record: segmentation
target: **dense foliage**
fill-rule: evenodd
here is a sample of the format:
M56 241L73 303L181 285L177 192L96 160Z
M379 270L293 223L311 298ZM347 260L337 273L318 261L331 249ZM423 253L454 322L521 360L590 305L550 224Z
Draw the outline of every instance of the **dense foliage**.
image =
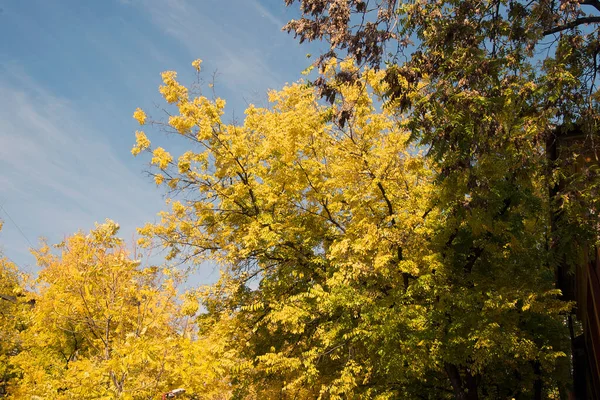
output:
M319 103L317 90L300 83L270 94L271 108L248 108L243 126L225 124L220 119L222 99L192 98L171 72L163 74L162 95L175 106L165 126L189 140L193 148L176 159L161 147L153 149L141 131L134 152L150 151L157 181L173 190L172 211L163 213L161 222L141 228L144 244L157 243L170 249L170 255L198 263L208 259L219 260L224 267L223 278L206 300L206 320L217 326L222 315L240 326L230 341L246 362L235 372L239 397L255 389L264 397L340 398L359 395L365 398L416 397L440 398L456 396L532 397L535 390L557 397L568 379L568 340L562 315L571 306L558 300L545 243L549 227L539 212L549 208L542 170L514 165L524 157L521 152L499 153L471 163L467 173L449 169L410 144L414 120L397 115L394 108L377 106L389 88L384 71L366 70L355 82L341 82L335 77L359 72L353 62L329 60L322 75L340 96L331 106ZM513 94L516 105L498 112L498 124L511 132L522 130L523 120L516 120L518 92ZM141 109L136 115L141 124L149 122ZM531 144L521 150L536 155L536 148ZM410 97L421 102L421 93L416 90ZM468 122L459 120L453 124L458 130ZM342 125L338 116L351 109Z
M55 255L44 245L36 254L41 271L30 292L18 281L13 265L4 263L2 273L11 276L12 280L3 280L3 294L11 283L12 292L29 300L24 304L17 298L3 298L11 307L2 306L2 353L3 383L10 398L84 399L113 398L131 399L154 398L184 383L191 393L202 391L204 398L225 399L228 389L220 371L229 364L225 358L221 359L218 367L213 360L220 342L216 337L206 346L206 338L199 338L192 319L198 308L198 302L185 293L179 302L176 284L179 279L177 272L150 266L142 268L139 261L132 259L122 246L122 241L115 236L119 226L109 220L87 234L77 233L57 246L61 255Z
M174 71L162 73L165 117L153 118L138 108L133 115L149 134L138 130L132 154L150 159L150 173L169 196L158 221L140 228L140 246L167 249L165 266L145 265L126 251L111 220L86 234L78 232L53 249L45 245L35 252L41 270L36 281L27 280L8 259L0 258L0 394L15 398L155 398L179 386L189 398L308 399L519 399L566 398L572 389L568 316L574 305L564 299L554 280L557 268L576 264L597 241L597 172L593 166L576 171L567 165L582 162L581 148L555 149L557 137L576 128L591 149L596 150L598 32L583 24L599 22L581 7L600 9L596 2L439 1L285 0L301 4L302 18L285 26L302 40L327 39L332 49L317 59L309 78L269 93L268 107L249 105L242 122L224 122L225 101L180 84ZM207 261L218 263L222 276L216 284L186 292L179 289L187 274L175 265L200 266ZM152 145L160 131L180 136L174 151ZM200 75L201 60L191 63Z

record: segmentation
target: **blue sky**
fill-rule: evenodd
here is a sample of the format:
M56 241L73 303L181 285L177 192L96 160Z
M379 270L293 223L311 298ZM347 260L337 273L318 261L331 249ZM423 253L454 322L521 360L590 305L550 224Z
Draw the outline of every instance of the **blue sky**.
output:
M207 80L217 71L216 91L219 96L227 100L227 115L242 115L247 102L265 103L265 91L298 79L301 71L310 63L305 54L322 50L322 45L302 46L279 28L294 15L295 9L285 9L282 0L0 0L0 207L0 217L5 223L0 236L0 249L27 271L36 271L34 259L29 253L30 243L37 245L38 237L45 237L53 244L77 230L90 230L95 222L110 218L121 224L121 236L131 242L136 227L155 219L156 213L163 208L163 194L144 173L145 161L130 155L136 124L131 116L137 106L150 111L161 100L157 90L162 70L178 70L183 83L191 83L193 74L191 60L203 58L203 73ZM199 273L199 281L213 280L216 274L211 267Z

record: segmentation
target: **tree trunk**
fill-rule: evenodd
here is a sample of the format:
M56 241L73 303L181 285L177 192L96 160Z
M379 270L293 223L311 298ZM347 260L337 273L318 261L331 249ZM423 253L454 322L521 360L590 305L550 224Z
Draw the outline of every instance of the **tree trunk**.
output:
M464 382L457 366L450 363L445 363L444 366L446 372L450 380L457 400L478 400L477 381L475 377L467 371L465 371L465 377Z

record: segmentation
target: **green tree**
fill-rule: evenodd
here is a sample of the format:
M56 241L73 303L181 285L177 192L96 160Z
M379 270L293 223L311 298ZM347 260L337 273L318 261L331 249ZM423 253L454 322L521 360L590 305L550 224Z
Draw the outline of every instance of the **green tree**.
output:
M545 240L522 240L518 233L514 238L539 250L538 257L522 266L529 271L565 271L572 274L576 265L584 265L598 239L597 153L598 109L598 29L600 4L596 1L433 1L286 0L287 5L300 4L302 17L287 24L285 28L303 40L325 39L332 47L315 62L322 68L330 57L349 54L361 64L386 70L384 79L388 84L387 105L409 120L412 140L428 149L430 159L438 172L436 182L440 196L434 205L445 210L449 218L439 233L440 244L455 254L446 261L466 268L465 277L476 285L480 278L471 273L471 267L484 262L487 255L500 254L495 246L506 241L502 236L509 231L512 236L528 218L545 231ZM558 141L575 132L580 136L579 145L556 151ZM337 95L324 78L317 78L314 82L324 96L332 100ZM489 229L489 221L498 226L499 220L512 221L505 233ZM541 378L536 383L533 397L544 397L545 384ZM469 379L469 374L460 377L453 371L456 391ZM339 74L337 80L354 80L358 75ZM483 231L477 227L485 214L488 222ZM582 162L584 153L590 162Z

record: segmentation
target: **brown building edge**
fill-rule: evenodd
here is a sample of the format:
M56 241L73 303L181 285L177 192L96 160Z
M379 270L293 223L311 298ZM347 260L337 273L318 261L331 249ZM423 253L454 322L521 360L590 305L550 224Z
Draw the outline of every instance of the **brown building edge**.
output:
M600 247L587 252L592 257L586 257L585 261L575 266L574 270L565 263L560 263L555 272L557 287L562 290L564 300L575 301L576 305L573 314L569 316L569 327L571 339L572 353L573 391L570 398L577 400L593 400L600 399ZM595 154L585 154L594 151L593 147L585 147L586 138L579 126L568 129L562 128L556 129L550 136L546 146L550 172L557 166L561 147L565 147L580 144L581 153L580 160L574 168L583 169L592 162L597 162ZM573 327L573 315L581 322L583 333L576 336ZM549 194L551 201L558 194L562 183L550 188ZM552 229L554 230L559 217L554 211L550 216Z

